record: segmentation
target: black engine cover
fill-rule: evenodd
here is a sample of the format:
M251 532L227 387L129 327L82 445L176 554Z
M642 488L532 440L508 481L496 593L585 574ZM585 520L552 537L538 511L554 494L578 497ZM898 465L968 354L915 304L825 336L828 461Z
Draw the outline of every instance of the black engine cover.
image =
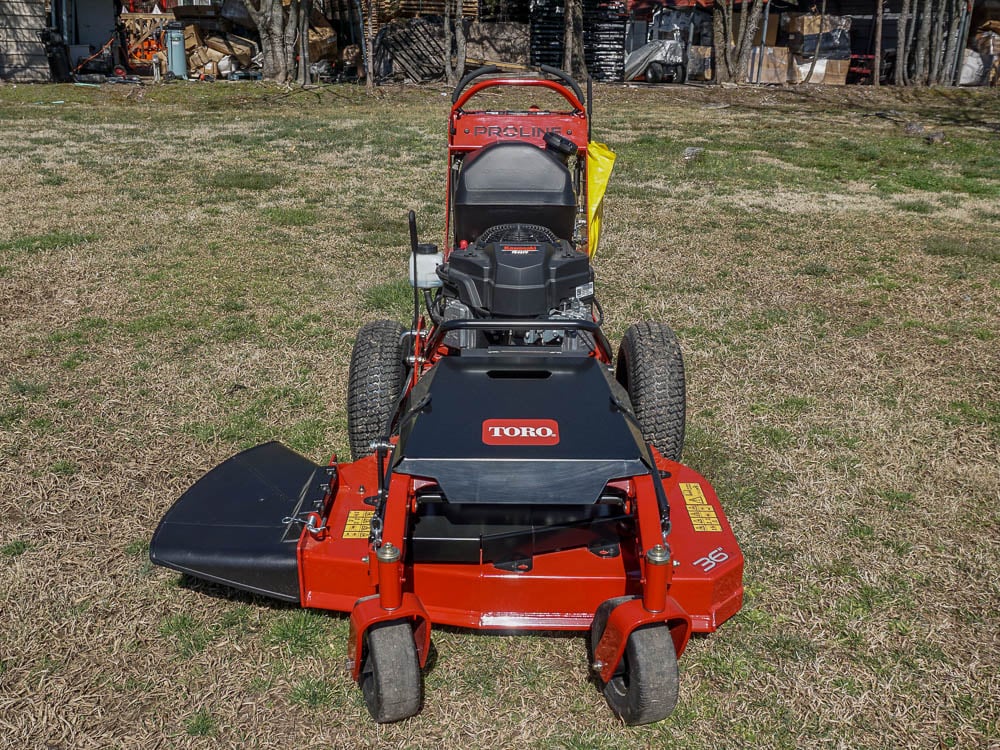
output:
M479 242L467 248L454 250L440 273L446 291L474 310L485 311L496 317L529 318L545 316L563 300L574 297L577 287L593 281L593 275L588 256L576 250L567 242L503 241Z

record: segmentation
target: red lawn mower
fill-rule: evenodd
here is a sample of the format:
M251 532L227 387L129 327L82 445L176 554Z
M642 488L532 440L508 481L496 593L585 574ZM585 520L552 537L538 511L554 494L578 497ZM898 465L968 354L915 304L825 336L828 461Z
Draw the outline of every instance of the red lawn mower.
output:
M410 327L382 319L360 329L350 361L348 423L353 462L319 466L274 441L248 450L210 471L176 502L160 522L149 548L152 562L204 579L307 607L350 612L349 661L374 721L393 722L416 714L422 705L423 679L434 624L495 631L590 631L590 665L612 710L629 725L660 721L673 711L678 691L677 661L693 632L712 632L741 607L743 557L713 489L697 472L679 463L685 428L685 385L681 350L671 328L651 321L627 329L616 357L601 328L603 314L595 296L591 256L596 246L594 151L589 138L589 97L567 74L548 67L531 77L495 77L496 67L475 69L456 87L449 119L447 217L444 250L417 241L415 217L409 213L414 314ZM476 94L495 88L546 89L566 102L561 111L473 109L467 105Z

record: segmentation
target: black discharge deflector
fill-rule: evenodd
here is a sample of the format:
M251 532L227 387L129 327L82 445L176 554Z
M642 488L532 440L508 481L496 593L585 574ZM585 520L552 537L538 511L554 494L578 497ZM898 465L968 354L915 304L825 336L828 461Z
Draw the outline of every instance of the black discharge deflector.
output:
M194 576L258 594L296 603L300 601L297 559L297 546L302 528L301 522L284 520L315 509L323 494L326 475L322 468L277 442L271 442L240 453L214 468L178 499L162 519L151 541L150 556L152 562Z

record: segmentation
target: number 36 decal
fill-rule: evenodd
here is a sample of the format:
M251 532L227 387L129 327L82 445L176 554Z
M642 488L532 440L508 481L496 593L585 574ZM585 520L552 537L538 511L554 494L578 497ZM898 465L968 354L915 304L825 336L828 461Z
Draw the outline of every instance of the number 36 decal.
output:
M720 546L710 552L705 556L694 561L693 564L702 568L704 572L709 572L719 564L728 560L730 556Z

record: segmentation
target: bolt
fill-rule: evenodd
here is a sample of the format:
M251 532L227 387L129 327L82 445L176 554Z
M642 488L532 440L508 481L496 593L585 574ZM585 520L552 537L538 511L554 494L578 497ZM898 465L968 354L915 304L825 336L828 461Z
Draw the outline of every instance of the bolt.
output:
M598 672L602 671L605 666L604 662L599 661L595 661L591 664L591 668L595 671Z

